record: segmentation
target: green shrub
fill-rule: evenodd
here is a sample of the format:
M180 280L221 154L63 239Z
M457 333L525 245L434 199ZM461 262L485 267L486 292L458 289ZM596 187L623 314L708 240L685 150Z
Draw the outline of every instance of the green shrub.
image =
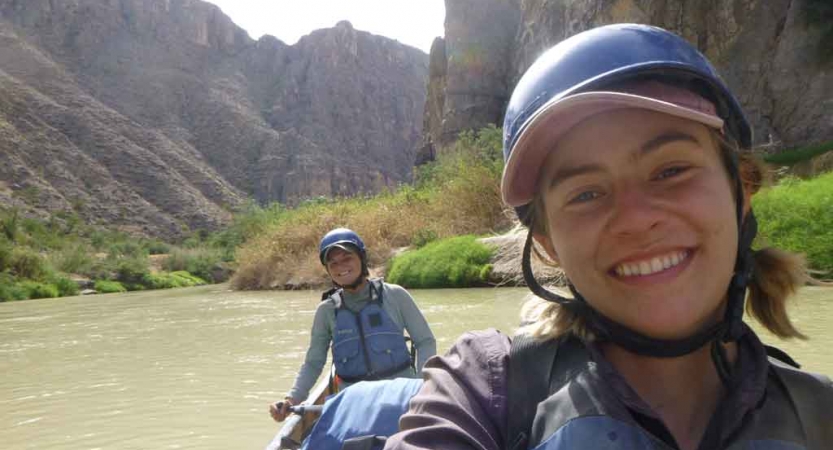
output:
M141 246L146 254L152 255L167 254L170 250L170 245L166 243L156 239L149 239L141 241Z
M178 271L170 273L171 276L181 280L189 286L193 286L209 284L205 280L199 277L195 276L191 274L186 271Z
M137 242L133 241L124 241L111 244L108 252L110 257L115 257L132 258L137 259L146 257L148 253L144 247Z
M16 281L14 277L7 273L0 273L0 302L23 300L28 299L28 294Z
M125 258L117 261L115 267L116 279L121 282L126 286L137 284L142 284L145 277L149 273L148 263L146 258Z
M161 289L185 287L189 287L206 284L205 281L186 272L182 271L176 271L178 272L167 273L163 272L154 274L148 274L145 278L145 286L152 289Z
M165 270L170 272L185 271L207 281L214 282L221 282L226 280L218 280L214 278L214 269L222 260L222 253L218 250L203 248L197 249L173 250L163 264Z
M59 276L52 279L52 284L56 287L60 297L77 295L80 291L77 283L68 278Z
M101 280L97 280L94 285L94 289L99 293L120 293L127 292L127 290L120 282L116 281Z
M27 297L31 299L50 298L59 297L59 290L55 285L28 280L24 280L19 284L27 293Z
M151 289L165 289L169 288L180 287L180 286L174 284L170 278L164 273L149 273L144 276L143 283L146 286Z
M94 280L100 279L103 280L110 280L116 278L115 267L116 261L108 259L100 260L94 259L88 269L83 271L75 272Z
M430 229L422 229L417 231L411 240L411 245L417 248L423 247L429 243L435 241L438 237L436 232Z
M10 259L9 268L17 277L30 279L34 280L39 279L46 275L49 271L47 264L43 257L38 253L29 248L23 247L13 248Z
M753 197L753 207L759 223L759 244L776 247L805 254L811 267L824 272L829 276L833 273L833 172L808 180L800 180L793 178L785 178L777 186L765 190Z
M481 286L487 284L491 269L490 260L495 250L477 241L475 236L467 235L442 240L431 243L420 249L407 252L400 255L393 259L388 275L389 281L411 288L433 288Z
M12 254L14 249L14 245L10 242L4 238L0 239L0 273L10 268L12 259Z
M19 231L19 213L17 209L13 209L10 211L2 211L2 215L0 215L0 229L2 229L3 234L8 241L14 242L18 239Z
M85 245L79 244L74 245L69 245L60 250L50 253L50 260L52 265L56 270L67 273L84 274L88 273L94 265L94 261L90 251Z

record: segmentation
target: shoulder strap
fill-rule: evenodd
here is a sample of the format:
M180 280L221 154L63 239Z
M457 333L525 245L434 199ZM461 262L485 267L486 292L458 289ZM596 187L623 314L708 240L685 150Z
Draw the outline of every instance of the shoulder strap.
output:
M372 302L376 301L380 304L383 304L383 297L384 283L382 278L377 278L369 281L370 285L371 283L370 300ZM374 292L376 293L376 299L373 298Z
M775 359L786 364L799 369L801 368L800 364L795 361L791 356L784 351L776 347L764 344L764 346L767 356Z
M559 340L550 340L542 341L526 335L519 335L512 340L510 351L508 377L508 392L511 396L508 402L508 420L506 444L508 450L518 450L527 448L532 425L536 412L538 403L548 396L552 368L558 351Z
M527 448L532 435L532 427L537 411L538 404L554 393L560 390L577 372L585 368L589 357L583 343L577 338L570 335L566 335L556 339L538 340L528 336L519 336L513 340L510 351L508 378L508 391L510 395L508 404L507 449L512 450L521 450Z
M343 289L341 288L334 288L325 292L324 294L329 294L324 298L322 293L322 302L332 298L336 310L342 309L343 303L343 299L342 295ZM343 309L348 310L347 307Z
M326 300L332 296L342 288L336 287L338 286L334 286L329 289L323 292L322 293L321 297L321 301L325 301Z

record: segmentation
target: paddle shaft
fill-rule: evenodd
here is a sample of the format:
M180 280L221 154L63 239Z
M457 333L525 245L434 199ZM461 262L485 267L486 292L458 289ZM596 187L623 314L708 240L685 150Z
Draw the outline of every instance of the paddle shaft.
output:
M289 407L289 411L293 413L300 414L310 413L317 414L321 414L323 409L323 405L306 405L300 404L302 405L293 405Z

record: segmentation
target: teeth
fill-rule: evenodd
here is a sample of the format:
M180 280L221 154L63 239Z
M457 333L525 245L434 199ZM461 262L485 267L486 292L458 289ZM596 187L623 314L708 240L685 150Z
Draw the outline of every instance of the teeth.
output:
M688 251L680 251L670 254L652 258L648 260L631 263L627 263L619 265L615 269L616 274L621 277L640 276L644 276L649 275L663 271L675 266L686 259L688 255Z
M662 261L660 258L655 258L651 260L651 272L653 273L661 271L664 269Z

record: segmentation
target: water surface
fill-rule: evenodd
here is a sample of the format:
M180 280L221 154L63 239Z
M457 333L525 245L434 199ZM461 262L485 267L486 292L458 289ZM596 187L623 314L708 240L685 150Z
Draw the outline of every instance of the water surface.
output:
M231 292L224 284L197 288L4 303L0 307L0 435L3 448L16 449L260 449L267 444L279 426L268 417L267 404L280 398L290 388L308 345L309 329L319 294L307 291L277 292ZM465 330L495 327L507 333L513 331L526 290L513 288L412 291L437 336L439 351L444 351ZM811 337L810 342L781 342L769 337L763 338L787 350L808 369L833 375L833 291L810 287L802 292L803 301L792 310L799 328Z

